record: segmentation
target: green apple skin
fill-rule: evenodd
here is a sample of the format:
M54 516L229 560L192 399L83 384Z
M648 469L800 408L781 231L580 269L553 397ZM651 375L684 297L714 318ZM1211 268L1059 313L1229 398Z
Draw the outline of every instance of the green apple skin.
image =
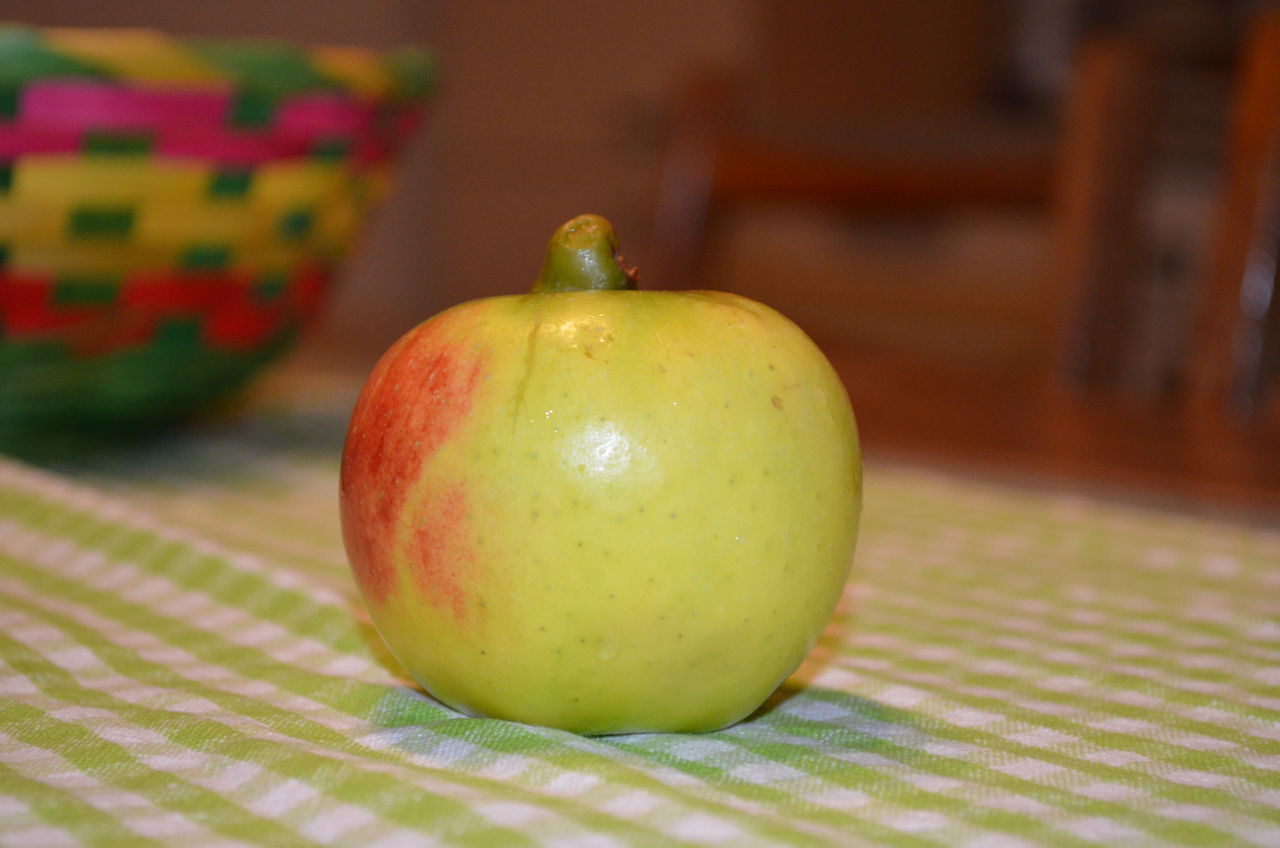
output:
M788 319L762 304L728 293L592 290L498 297L464 303L429 319L398 341L376 366L356 406L344 451L340 490L343 531L354 573L373 623L393 653L428 692L458 711L591 734L716 730L748 716L803 660L827 624L849 574L861 504L861 457L853 414L843 385L818 347Z

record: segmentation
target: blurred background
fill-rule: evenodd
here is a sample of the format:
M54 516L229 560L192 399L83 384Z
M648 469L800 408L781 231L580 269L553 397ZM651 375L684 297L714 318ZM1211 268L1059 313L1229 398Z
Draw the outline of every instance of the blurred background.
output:
M293 365L363 372L403 331L447 305L481 295L524 291L537 271L546 238L561 221L588 210L611 218L644 287L733 289L767 302L793 317L823 345L847 381L870 453L1005 474L1031 475L1217 503L1280 504L1280 417L1274 391L1280 359L1274 291L1280 62L1271 5L1249 0L775 0L574 0L532 5L482 0L225 0L216 4L147 0L7 0L4 18L38 25L155 27L181 34L279 37L308 43L427 44L439 55L443 80L426 126L401 162L395 191L342 276L322 322L295 356Z

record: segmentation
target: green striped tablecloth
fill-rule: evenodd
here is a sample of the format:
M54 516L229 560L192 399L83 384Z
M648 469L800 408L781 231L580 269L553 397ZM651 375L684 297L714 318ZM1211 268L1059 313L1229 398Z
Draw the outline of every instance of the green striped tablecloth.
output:
M335 392L325 403L266 402L231 421L81 467L38 469L0 459L0 845L338 845L385 846L934 845L1000 848L1027 845L1280 845L1280 531L1070 496L1036 493L924 472L872 466L867 473L865 521L853 581L828 632L807 664L755 718L723 732L701 736L643 735L598 739L456 715L408 684L367 624L346 568L336 519L336 473L349 394Z

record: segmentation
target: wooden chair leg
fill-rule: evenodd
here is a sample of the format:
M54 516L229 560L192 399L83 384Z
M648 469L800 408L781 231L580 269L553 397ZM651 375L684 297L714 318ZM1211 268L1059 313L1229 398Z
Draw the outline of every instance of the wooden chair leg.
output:
M1137 302L1144 259L1140 205L1150 178L1150 161L1154 151L1158 72L1151 58L1139 44L1123 36L1106 36L1085 43L1078 59L1064 114L1063 133L1052 212L1053 240L1043 343L1044 381L1053 389L1070 394L1082 385L1103 386L1119 381L1137 318Z
M1280 10L1273 8L1259 15L1251 28L1238 75L1227 146L1226 181L1210 265L1197 312L1198 324L1188 367L1188 412L1195 416L1247 418L1254 413L1263 386L1264 342L1274 304L1280 231Z

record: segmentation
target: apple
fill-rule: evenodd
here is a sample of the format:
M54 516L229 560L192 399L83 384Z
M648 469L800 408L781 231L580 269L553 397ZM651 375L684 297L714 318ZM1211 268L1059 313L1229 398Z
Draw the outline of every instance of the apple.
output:
M588 214L557 230L533 293L463 302L426 321L397 341L376 365L354 409L343 453L340 487L342 530L354 576L375 627L404 668L436 699L462 712L594 734L716 730L748 716L801 663L826 625L845 584L853 555L861 500L861 456L853 414L843 384L816 345L781 313L742 296L712 291L636 291L607 220Z

